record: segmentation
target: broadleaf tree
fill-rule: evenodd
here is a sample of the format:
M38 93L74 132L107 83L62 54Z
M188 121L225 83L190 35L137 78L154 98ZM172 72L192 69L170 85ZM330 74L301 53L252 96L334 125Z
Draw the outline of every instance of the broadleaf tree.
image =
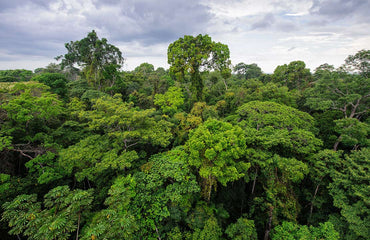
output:
M205 71L213 69L221 72L225 78L229 76L231 72L230 65L230 54L228 46L224 44L215 42L207 35L203 35L199 34L197 37L187 35L177 40L169 45L167 54L168 58L168 62L170 65L170 71L181 81L186 80L188 74L190 77L192 97L194 102L203 100L203 95L204 81L201 74Z
M115 80L113 75L117 73L116 69L120 69L124 61L121 50L108 42L106 38L99 39L96 32L93 30L84 38L77 41L71 41L70 43L66 43L65 46L68 52L66 54L56 57L57 60L61 59L61 68L69 67L73 68L75 64L82 68L83 75L90 84L96 88L100 89L108 85L102 80ZM110 79L104 79L109 75Z

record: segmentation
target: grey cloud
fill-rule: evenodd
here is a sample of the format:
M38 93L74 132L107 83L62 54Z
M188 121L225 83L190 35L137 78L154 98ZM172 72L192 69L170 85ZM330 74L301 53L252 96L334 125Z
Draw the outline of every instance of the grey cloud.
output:
M120 3L121 2L123 1L119 0L103 0L105 1L99 0L93 0L94 4L98 7L100 7L106 5L116 5Z
M50 1L48 0L31 0L27 1L21 0L3 0L1 1L0 2L0 12L2 12L6 11L10 9L14 9L14 8L27 5L31 5L44 8L48 8Z
M52 58L56 56L64 47L63 43L59 43L51 40L47 38L42 40L42 38L38 39L37 36L30 36L26 34L20 33L9 33L9 32L4 35L5 36L0 38L0 46L4 46L3 51L11 55L18 55L41 56L47 56ZM4 31L2 30L5 29L0 27L0 31Z
M269 29L277 31L288 32L292 32L298 30L298 29L295 22L291 21L288 20L281 16L277 15L273 15L272 13L267 13L263 18L259 20L254 22L251 26L251 30L262 30Z
M366 0L314 0L310 12L311 14L326 17L328 17L333 20L340 20L344 18L356 18L357 21L368 21L369 19L370 5L370 1Z
M277 22L276 28L281 31L286 32L293 32L298 30L297 26L294 23L286 21L282 21L278 23Z
M149 44L172 41L185 34L190 34L197 33L207 25L212 16L209 12L209 8L199 3L199 1L193 0L188 1L178 0L155 1L141 0L139 1L111 1L111 4L120 9L121 15L116 19L114 24L110 23L111 19L106 16L101 16L87 15L88 21L99 27L103 27L110 33L113 40L120 41L138 41L144 44ZM134 24L136 28L132 29Z
M21 1L17 0L8 3L1 3L3 7L8 9L0 13L0 18L4 19L0 23L0 50L16 55L36 55L52 57L64 53L64 43L81 39L94 28L100 37L106 37L112 43L136 41L145 46L153 44L173 41L186 34L196 34L203 30L211 18L208 7L202 5L196 0L183 1L179 0L164 0L160 1L138 0L124 0L120 1L114 0L93 0L96 9L76 9L68 10L68 15L56 16L49 8L50 1L44 0ZM27 4L27 12L21 12L18 8ZM65 2L61 1L61 11L65 6ZM79 11L77 16L74 11Z
M269 13L270 14L267 14L261 19L252 24L251 28L252 30L259 29L265 29L270 27L274 24L275 20L275 18L273 14Z
M312 19L308 21L308 25L311 26L318 27L327 25L331 22L329 20L323 19Z

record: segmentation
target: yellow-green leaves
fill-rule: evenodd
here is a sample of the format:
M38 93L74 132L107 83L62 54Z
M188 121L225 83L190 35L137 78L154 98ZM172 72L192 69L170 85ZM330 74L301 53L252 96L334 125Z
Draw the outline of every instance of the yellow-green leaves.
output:
M9 97L9 100L1 105L0 104L0 108L5 110L9 118L16 122L24 124L34 119L39 119L45 121L51 121L57 117L57 116L62 114L64 110L62 106L62 102L58 99L56 95L46 91L48 87L42 84L36 83L32 83L28 84L18 83L12 89L13 96Z
M80 112L80 117L88 120L89 128L94 131L100 132L102 131L120 142L121 145L125 150L135 145L140 142L148 142L157 145L166 146L169 142L169 140L172 136L170 129L171 124L163 120L157 121L152 116L155 110L153 109L142 110L135 108L129 103L123 102L119 95L115 95L114 97L105 97L93 100L92 110Z
M338 240L339 236L338 232L334 229L334 225L330 222L320 223L318 227L311 226L309 227L305 225L300 225L290 222L283 222L282 224L274 228L271 240L282 240L280 239L289 240L294 240L298 239L303 240L315 240L319 239L324 240Z
M180 108L184 103L184 99L183 94L181 90L181 88L175 87L170 87L166 93L164 94L156 94L154 97L154 104L160 107L163 113L168 114L173 114L177 112L178 108Z

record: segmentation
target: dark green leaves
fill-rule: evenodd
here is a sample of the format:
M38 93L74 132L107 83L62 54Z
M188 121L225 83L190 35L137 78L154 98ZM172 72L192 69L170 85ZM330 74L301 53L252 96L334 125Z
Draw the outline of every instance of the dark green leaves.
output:
M78 41L67 43L64 45L69 53L57 57L57 59L62 59L61 65L62 69L67 66L72 67L76 64L83 67L83 72L85 79L98 89L108 84L103 80L114 80L112 79L104 79L108 77L115 77L117 74L117 69L120 69L124 61L121 51L113 45L107 43L107 39L103 38L100 40L94 30L84 38Z

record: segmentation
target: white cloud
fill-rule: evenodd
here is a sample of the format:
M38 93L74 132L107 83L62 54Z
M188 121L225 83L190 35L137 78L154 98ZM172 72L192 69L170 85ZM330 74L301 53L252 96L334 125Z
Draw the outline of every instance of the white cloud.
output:
M238 18L248 16L254 16L268 13L295 12L308 12L314 2L307 0L290 1L292 0L258 0L260 1L252 0L204 0L203 3L211 8L211 12L217 16L223 18Z
M295 17L299 17L304 16L309 14L309 12L307 11L305 12L300 12L294 13L290 13L284 14L287 16Z

